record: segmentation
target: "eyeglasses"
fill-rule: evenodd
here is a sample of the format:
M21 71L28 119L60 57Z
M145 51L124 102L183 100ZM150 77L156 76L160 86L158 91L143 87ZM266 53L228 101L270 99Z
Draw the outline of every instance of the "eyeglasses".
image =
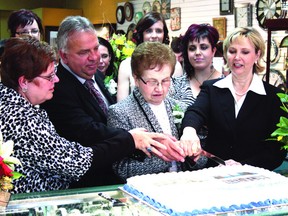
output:
M54 66L54 71L49 75L45 76L41 76L39 75L38 77L45 79L51 82L53 82L57 72L57 65Z
M21 35L31 35L29 34L33 35L36 35L40 32L39 31L38 29L33 29L31 30L26 30L22 32L16 32L16 34Z
M160 84L160 82L159 82L156 80L150 80L144 81L142 77L140 77L140 80L146 85L150 87L156 87L157 85L157 88ZM161 86L165 86L166 87L170 84L171 80L170 77L169 79L165 79L161 81L161 85Z

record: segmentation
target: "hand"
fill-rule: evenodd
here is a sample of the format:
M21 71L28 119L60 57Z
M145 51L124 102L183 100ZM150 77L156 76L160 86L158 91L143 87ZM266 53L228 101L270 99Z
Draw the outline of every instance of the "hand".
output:
M231 166L238 165L242 165L242 164L232 159L228 159L230 160L225 160L226 167L227 166ZM225 165L220 165L223 166Z
M163 155L162 159L166 161L179 161L183 162L185 161L185 157L184 152L180 146L179 147L180 142L174 137L170 135L164 135L163 133L164 137L162 138L160 137L156 139L159 142L165 145L167 148L166 150L160 149L159 150Z
M180 147L183 149L185 156L191 156L195 157L196 161L198 159L202 149L200 144L200 140L197 134L195 129L191 127L185 127L183 131L183 134L180 139Z
M137 128L129 131L133 138L135 143L135 148L141 150L149 157L151 157L151 153L152 153L161 158L166 161L166 157L159 151L161 150L165 150L168 148L167 147L159 142L158 143L155 139L160 137L161 138L165 135L161 134L149 132L144 128Z

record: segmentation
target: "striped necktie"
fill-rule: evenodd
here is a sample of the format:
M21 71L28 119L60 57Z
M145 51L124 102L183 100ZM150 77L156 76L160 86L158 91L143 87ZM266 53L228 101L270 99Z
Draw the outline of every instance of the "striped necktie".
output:
M91 94L95 97L98 102L99 105L105 114L107 115L107 106L100 92L95 88L94 84L94 80L90 79L88 80L86 80L84 84L88 89Z

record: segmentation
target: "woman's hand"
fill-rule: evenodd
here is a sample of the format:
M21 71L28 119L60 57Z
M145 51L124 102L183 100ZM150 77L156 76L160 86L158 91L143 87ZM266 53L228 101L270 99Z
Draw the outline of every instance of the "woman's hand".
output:
M150 158L152 153L162 159L166 161L184 161L184 155L183 150L179 147L176 139L160 133L147 132L147 130L143 128L137 128L129 131L133 137L135 144L135 148L141 150Z
M185 127L183 131L183 134L180 139L180 147L183 149L185 156L192 156L196 158L196 161L201 152L201 149L200 140L197 134L195 129L192 127Z

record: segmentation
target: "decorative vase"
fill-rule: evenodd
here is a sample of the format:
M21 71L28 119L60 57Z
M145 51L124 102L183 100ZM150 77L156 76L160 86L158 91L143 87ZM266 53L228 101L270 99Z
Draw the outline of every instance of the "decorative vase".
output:
M0 208L4 208L2 207L6 208L8 204L11 194L8 192L0 191Z

